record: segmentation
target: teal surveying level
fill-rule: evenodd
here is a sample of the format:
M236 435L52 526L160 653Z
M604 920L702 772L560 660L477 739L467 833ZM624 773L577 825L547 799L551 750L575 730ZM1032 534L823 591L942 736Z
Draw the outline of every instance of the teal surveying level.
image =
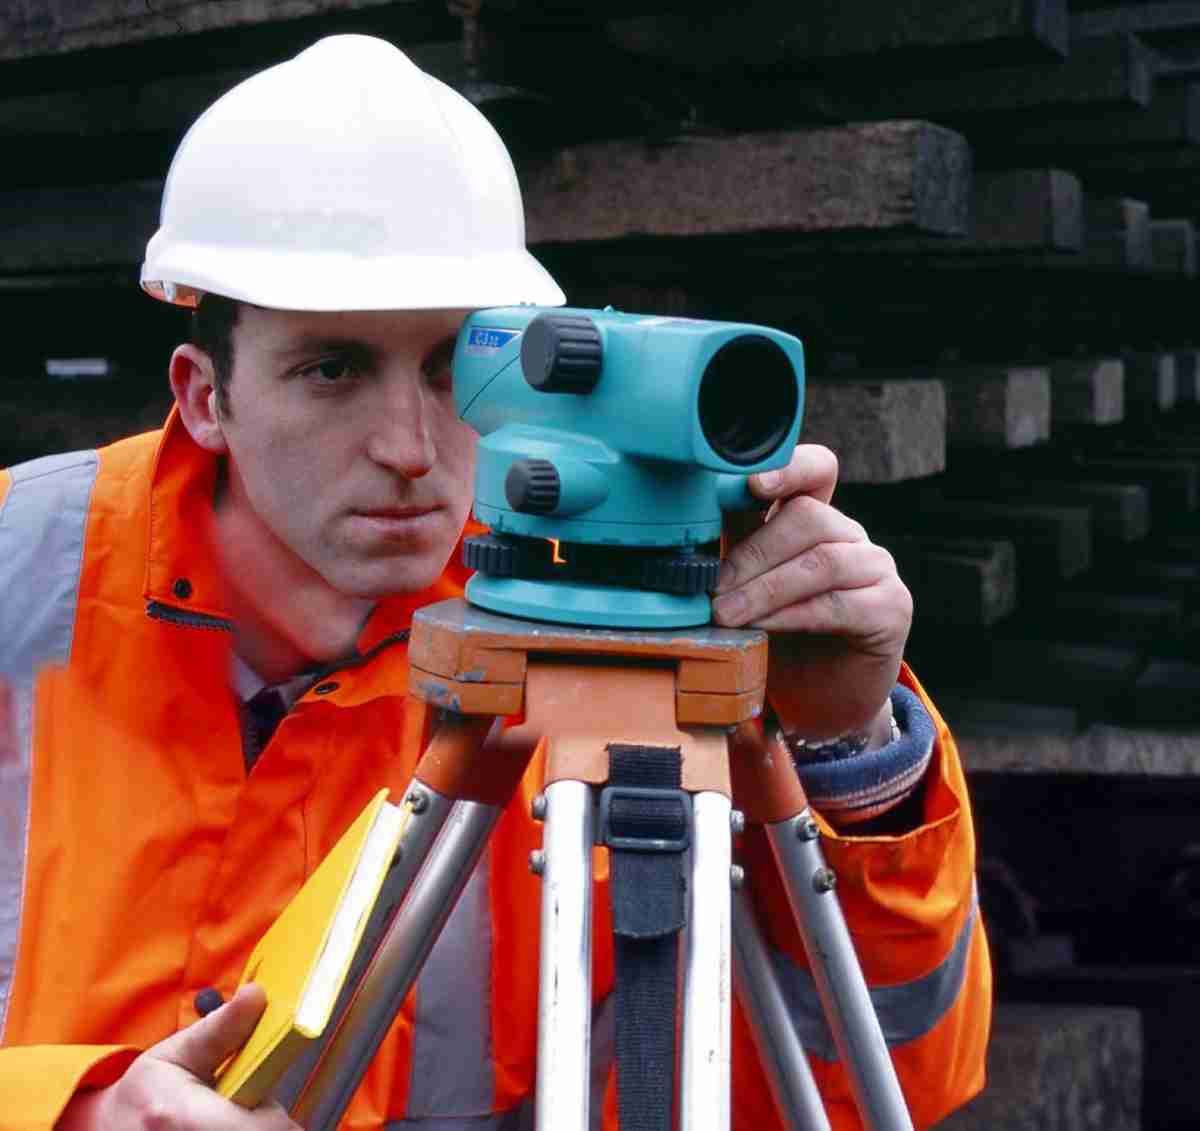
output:
M601 1126L595 1084L609 1066L592 1064L592 911L594 846L608 848L615 966L617 1100L622 1131L729 1131L732 987L737 986L783 1127L816 1131L830 1125L732 850L748 822L765 829L831 1032L865 1126L873 1131L911 1131L911 1120L820 849L820 832L777 724L765 712L767 634L711 627L710 593L716 583L723 512L753 506L746 476L787 464L800 431L804 354L796 338L762 327L591 310L520 307L478 311L462 327L454 358L454 395L461 416L481 434L474 513L491 531L464 543L465 562L476 570L462 599L427 606L414 616L409 648L411 693L441 709L436 728L405 795L407 822L393 869L395 898L368 928L327 1032L290 1072L276 1096L307 1131L334 1131L537 750L544 754L544 782L533 808L545 834L529 865L542 878L537 1084L533 1110L486 1126L581 1131Z
M480 311L466 320L454 358L454 393L460 416L480 433L474 514L493 534L466 543L467 564L479 571L466 591L471 603L497 612L582 625L663 628L706 624L710 619L708 592L716 582L722 512L755 505L745 485L748 474L786 466L799 434L803 394L803 350L791 335L755 326L597 311L518 307Z

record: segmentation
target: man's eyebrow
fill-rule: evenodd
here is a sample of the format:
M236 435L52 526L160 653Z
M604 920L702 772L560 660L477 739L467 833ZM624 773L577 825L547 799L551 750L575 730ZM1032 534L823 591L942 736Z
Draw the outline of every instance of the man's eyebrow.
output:
M283 362L326 354L336 354L349 355L358 359L375 360L380 352L376 346L362 339L313 335L299 338L276 350L271 351L271 355L276 361Z

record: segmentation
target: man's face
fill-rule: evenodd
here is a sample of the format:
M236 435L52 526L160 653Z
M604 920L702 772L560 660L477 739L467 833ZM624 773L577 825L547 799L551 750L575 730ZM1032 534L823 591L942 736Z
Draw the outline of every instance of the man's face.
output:
M343 312L325 313L280 311L243 306L233 334L234 360L229 389L230 412L221 418L221 430L230 452L231 486L235 504L244 500L277 538L342 594L370 598L423 589L437 578L453 550L472 500L476 435L456 414L451 389L450 364L454 340L466 311Z

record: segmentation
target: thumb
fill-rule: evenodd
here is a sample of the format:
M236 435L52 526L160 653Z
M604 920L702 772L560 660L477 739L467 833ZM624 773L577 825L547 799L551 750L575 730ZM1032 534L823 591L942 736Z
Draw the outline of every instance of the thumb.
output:
M211 1083L218 1067L243 1045L253 1031L266 1005L266 996L261 986L249 982L239 988L234 998L203 1018L163 1041L151 1051L156 1058L173 1063L201 1080Z

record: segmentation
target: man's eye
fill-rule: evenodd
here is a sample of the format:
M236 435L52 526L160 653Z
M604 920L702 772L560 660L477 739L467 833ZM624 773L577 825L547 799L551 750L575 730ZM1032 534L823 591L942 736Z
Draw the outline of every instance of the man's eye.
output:
M421 365L422 373L430 384L436 388L448 390L452 385L452 369L451 365L453 356L454 342L451 338L448 342L442 344L429 355Z
M427 366L423 367L424 374L429 384L438 389L447 390L452 387L452 373L450 365L447 363L440 366Z
M319 379L323 382L332 383L343 381L356 375L357 371L354 366L347 358L334 357L322 360L307 368L304 373Z

